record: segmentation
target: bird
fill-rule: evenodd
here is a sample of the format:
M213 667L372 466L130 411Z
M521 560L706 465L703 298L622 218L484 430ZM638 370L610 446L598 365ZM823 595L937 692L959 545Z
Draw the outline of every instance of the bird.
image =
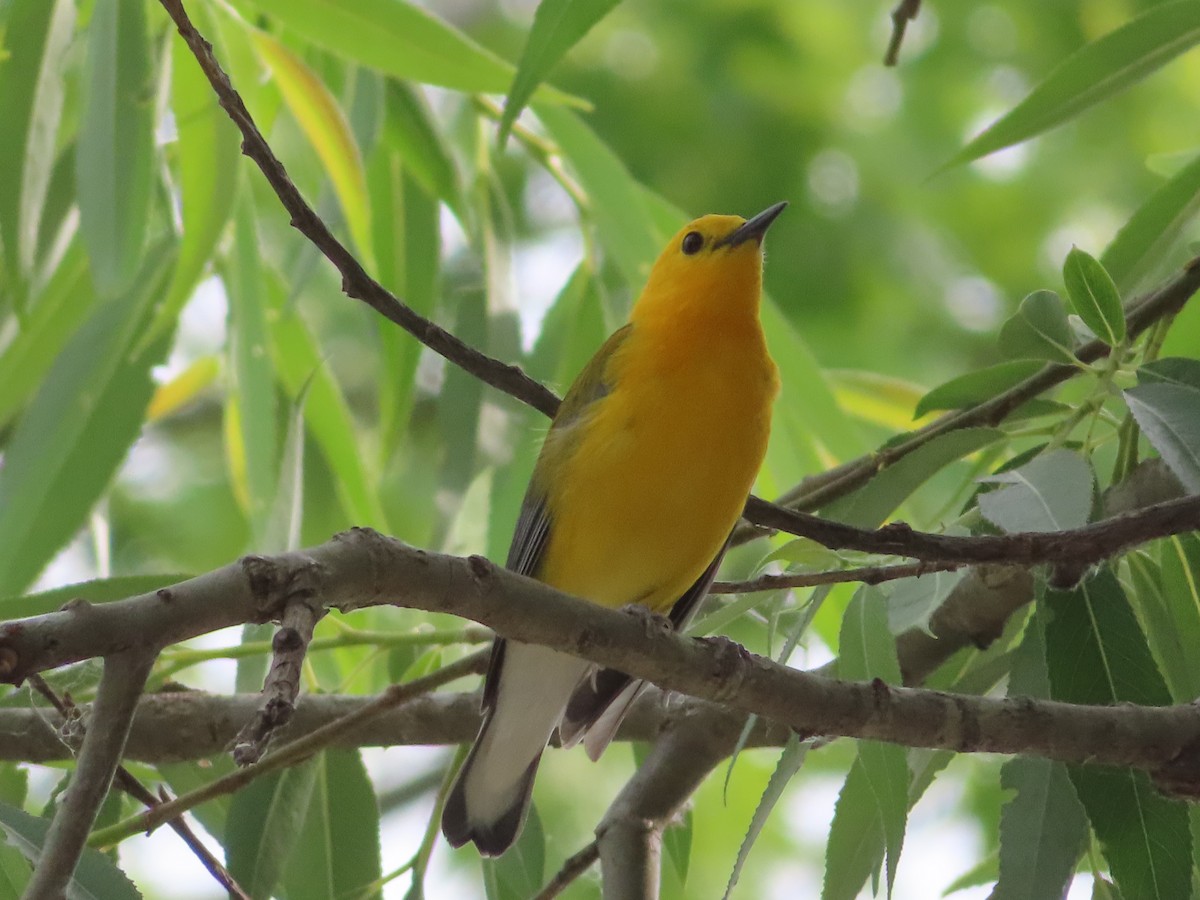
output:
M641 605L681 630L696 611L711 585L766 452L772 405L780 387L777 369L769 354L760 319L764 234L788 203L780 201L755 216L707 215L692 221L672 237L656 261L626 323L609 337L570 386L546 435L518 516L505 567L578 597L611 608ZM516 841L528 812L536 769L556 727L564 747L582 740L591 759L599 758L644 683L549 648L497 637L484 681L482 726L446 798L441 829L453 848L472 842L483 856L500 856Z

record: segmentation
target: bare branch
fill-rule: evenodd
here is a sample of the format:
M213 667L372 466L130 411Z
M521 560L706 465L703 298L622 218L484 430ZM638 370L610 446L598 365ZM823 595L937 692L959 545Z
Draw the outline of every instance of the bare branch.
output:
M964 563L931 561L906 564L865 567L809 573L769 574L745 581L735 582L715 582L710 589L711 594L726 594L810 587L828 584L855 582L874 585L889 581L939 572L953 571L964 566Z
M890 15L893 22L893 31L885 54L884 61L884 66L895 66L898 61L898 53L906 32L909 22L914 20L919 13L922 0L900 0Z
M24 896L26 900L59 900L65 895L97 813L107 793L120 759L136 705L156 655L156 651L133 650L106 658L92 718L84 737L77 764L68 789L52 820L38 861Z
M567 859L553 878L534 896L533 900L552 900L557 897L573 882L596 862L599 857L598 843L594 840Z

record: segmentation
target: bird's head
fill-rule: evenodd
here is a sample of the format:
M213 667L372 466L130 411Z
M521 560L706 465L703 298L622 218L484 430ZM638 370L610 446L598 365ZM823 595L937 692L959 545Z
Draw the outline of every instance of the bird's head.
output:
M749 306L756 311L761 289L762 243L765 232L788 204L781 201L748 220L739 216L707 215L690 222L671 239L655 264L633 314L635 320L644 316L671 315L698 304L705 306L728 306L728 313Z

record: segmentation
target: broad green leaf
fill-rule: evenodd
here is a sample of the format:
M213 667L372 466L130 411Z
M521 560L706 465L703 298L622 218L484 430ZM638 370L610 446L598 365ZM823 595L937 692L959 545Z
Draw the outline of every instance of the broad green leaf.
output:
M20 285L27 280L34 267L43 207L55 162L55 144L64 101L64 62L74 28L75 4L72 0L14 0L10 7L6 25L7 34L20 39L5 41L6 56L0 58L0 138L0 205L0 240L11 285Z
M1124 392L1125 401L1137 424L1155 449L1189 492L1200 493L1200 389L1191 386L1171 383L1151 383L1137 386Z
M950 380L932 389L919 400L913 414L913 418L919 418L929 412L937 410L955 410L975 405L999 394L1016 385L1040 371L1042 364L1032 360L1013 360L968 373Z
M184 574L155 574L112 577L77 583L34 594L6 597L0 600L0 615L7 619L12 619L44 614L58 610L71 599L81 598L93 603L104 603L136 596L187 580L192 576Z
M1200 360L1183 357L1166 357L1143 364L1137 371L1139 385L1158 383L1173 384L1194 389L1200 391Z
M331 181L360 257L368 270L374 270L370 204L360 151L343 112L324 84L300 58L279 41L264 32L252 31L251 37L257 51L278 85L285 102L321 161Z
M149 220L154 149L154 80L145 4L123 0L96 0L88 29L87 65L84 80L85 110L76 156L80 226L98 293L109 297L130 288L140 263Z
M1137 598L1135 611L1143 625L1150 647L1176 702L1189 702L1200 695L1200 672L1194 664L1192 649L1200 637L1200 544L1193 535L1184 535L1165 539L1157 545L1157 554L1152 555L1141 549L1129 553L1126 557L1133 595Z
M1172 700L1123 590L1107 568L1071 591L1048 591L1044 602L1051 617L1045 628L1046 656L1053 699L1075 703L1109 705L1124 702L1156 706L1169 704ZM1186 806L1157 793L1144 771L1093 766L1073 766L1068 770L1123 897L1165 900L1190 896L1192 848Z
M0 354L0 383L5 387L0 392L0 429L7 426L22 408L61 353L63 347L91 311L96 300L87 275L87 261L81 244L75 240L45 287L34 298L20 331Z
M1004 764L1001 773L1001 787L1014 793L1003 808L1000 821L999 876L991 900L1061 900L1071 880L1088 836L1088 821L1063 763L1030 757L1015 757ZM1050 694L1049 676L1046 668L1042 618L1034 616L1028 624L1023 641L1014 652L1008 690L1008 695L1047 699Z
M983 886L996 882L999 876L998 869L998 853L994 851L981 860L977 864L950 883L942 893L942 897L948 897L960 891L970 888Z
M169 286L157 309L144 343L171 328L204 272L234 205L239 161L239 134L218 101L187 45L177 33L171 41L172 59L171 102L178 133L176 144L182 224L179 254ZM210 17L204 6L192 12L202 33L211 34Z
M886 606L881 592L871 588L864 588L857 592L845 614L839 643L838 678L862 681L878 679L891 684L901 684L901 674L894 641L888 627ZM875 741L859 740L856 764L867 787L870 799L866 801L878 823L884 838L888 892L890 896L903 843L908 807L909 773L904 748ZM848 779L838 803L827 852L827 888L831 882L835 863L835 842L847 843L847 836L839 833L839 813L847 799ZM848 840L852 847L861 846L857 838Z
M1191 0L1179 0L1161 4L1072 54L1012 110L967 144L945 167L974 160L1000 149L1029 139L1068 120L1090 106L1135 83L1200 41L1200 6Z
M386 145L379 148L380 156L386 156L388 148L394 148L400 155L407 170L430 195L444 201L465 225L468 216L459 173L453 156L444 137L435 124L433 113L423 95L415 88L394 80L389 80L386 86L385 107L387 116L385 125ZM387 261L380 255L380 265L387 265Z
M1117 288L1110 275L1096 259L1078 248L1073 246L1064 263L1063 276L1069 298L1076 313L1097 336L1110 346L1116 347L1124 338L1126 333L1124 313Z
M228 299L228 370L231 376L226 416L235 420L227 423L226 450L234 492L246 510L256 537L263 534L279 480L276 387L270 352L267 297L260 258L262 254L253 209L247 198L243 198L235 214L234 241L224 278Z
M522 900L536 895L543 887L545 868L545 836L537 808L534 804L530 809L522 833L512 848L499 858L484 858L483 863L484 884L487 900Z
M841 499L830 504L821 512L824 516L865 528L876 528L906 499L932 476L952 463L993 443L1003 437L1003 431L989 428L969 428L949 432L932 439L894 464L886 468L863 487Z
M0 545L7 549L0 557L0 592L11 593L24 589L60 547L74 535L103 491L138 434L154 387L151 371L167 351L163 340L139 356L129 355L151 301L161 287L173 254L165 250L155 253L129 293L102 304L72 338L47 375L29 407L16 426L0 470Z
M399 0L245 0L241 5L268 14L305 39L343 57L404 80L433 84L467 92L506 93L516 69L419 5ZM568 98L560 92L544 89L538 95L559 102Z
M125 875L107 855L90 848L85 848L76 869L66 887L66 900L140 900L141 895ZM0 803L0 828L11 847L16 848L30 863L35 863L40 855L51 821L37 817L4 803Z
M956 571L928 573L924 575L897 580L882 588L887 597L887 613L890 632L897 635L914 628L928 632L930 618L942 605L965 575L966 569Z
M592 27L618 4L621 0L542 0L536 11L523 54L507 97L499 127L499 142L502 147L513 124L539 84L543 81L554 66Z
M1200 156L1197 156L1162 185L1142 204L1122 227L1102 254L1100 260L1122 292L1127 293L1137 287L1143 277L1151 272L1185 229L1186 225L1200 208Z
M0 896L15 898L21 897L32 875L32 865L18 849L7 844L0 844Z
M324 900L341 897L379 897L378 892L362 893L362 888L380 878L379 809L374 790L358 751L329 749L317 758L315 780L302 830L284 870L283 882L288 900Z
M1003 484L1008 486L978 496L979 509L988 520L1009 533L1030 532L1051 532L1077 528L1086 524L1092 510L1094 477L1090 464L1086 458L1073 451L1062 449L1039 455L1023 466L978 480L985 482Z
M227 817L225 838L226 864L231 874L254 900L265 900L272 895L284 874L290 856L297 846L314 790L321 762L318 756L277 774L262 776L234 794Z
M350 521L387 531L386 519L376 490L368 476L355 436L356 431L349 407L340 387L322 358L315 338L297 312L283 310L284 299L277 283L268 280L268 318L274 367L288 394L295 399L312 379L305 405L305 418L309 429L334 473L339 497Z
M1074 340L1063 303L1055 292L1041 290L1028 295L1021 303L1017 312L1002 325L998 339L1000 350L1009 358L1049 360L1060 363L1074 362Z
M799 771L807 755L808 745L802 742L798 734L793 732L789 736L755 811L747 831L743 838L722 899L728 900L739 879L754 844L793 776Z

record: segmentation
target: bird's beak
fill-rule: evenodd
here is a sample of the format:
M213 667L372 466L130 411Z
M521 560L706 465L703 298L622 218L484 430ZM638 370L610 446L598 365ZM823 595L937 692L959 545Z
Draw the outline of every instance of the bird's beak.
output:
M779 215L789 205L785 200L768 208L747 221L728 235L715 243L712 248L735 247L751 239L759 243L768 228Z

